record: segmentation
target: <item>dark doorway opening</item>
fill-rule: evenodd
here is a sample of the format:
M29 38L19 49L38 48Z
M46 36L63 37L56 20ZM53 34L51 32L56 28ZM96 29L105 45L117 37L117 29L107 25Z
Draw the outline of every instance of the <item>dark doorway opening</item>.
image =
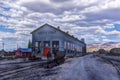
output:
M57 53L59 50L59 41L52 41L52 52L54 55L55 58L57 54Z

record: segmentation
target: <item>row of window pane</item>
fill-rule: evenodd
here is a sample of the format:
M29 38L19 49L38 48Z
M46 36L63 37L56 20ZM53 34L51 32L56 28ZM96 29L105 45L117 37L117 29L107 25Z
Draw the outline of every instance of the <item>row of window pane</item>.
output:
M52 48L59 48L59 41L52 41ZM39 41L37 42L35 42L35 47L39 47L38 48L42 47L41 42ZM44 47L50 47L50 41L44 41Z
M66 42L65 40L64 45L64 49L75 50L80 52L81 50L82 52L82 47L69 42Z

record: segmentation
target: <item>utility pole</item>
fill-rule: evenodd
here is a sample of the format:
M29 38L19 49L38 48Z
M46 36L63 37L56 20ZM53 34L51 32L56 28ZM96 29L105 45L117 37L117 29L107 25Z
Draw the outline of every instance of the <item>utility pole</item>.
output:
M18 48L18 42L17 44L17 50Z
M4 49L4 42L2 43L3 47L3 51Z

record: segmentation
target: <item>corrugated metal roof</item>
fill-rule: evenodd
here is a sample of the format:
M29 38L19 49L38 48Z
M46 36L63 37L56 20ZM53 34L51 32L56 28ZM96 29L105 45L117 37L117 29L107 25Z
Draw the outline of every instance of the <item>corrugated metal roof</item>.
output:
M26 48L19 48L19 50L21 50L23 52L32 52L32 49Z
M80 40L76 38L71 35L70 35L67 33L57 28L53 27L54 26L47 24L45 24L40 27L31 32L32 35L33 33L46 25L48 25L48 26L53 28L59 31L72 38L80 42L81 43L85 44L86 46L86 43L81 41L82 40Z

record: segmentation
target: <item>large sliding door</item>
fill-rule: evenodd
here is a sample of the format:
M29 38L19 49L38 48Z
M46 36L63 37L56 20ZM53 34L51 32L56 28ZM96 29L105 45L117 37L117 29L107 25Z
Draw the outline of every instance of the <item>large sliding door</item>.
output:
M35 44L35 48L34 46L33 51L36 52L32 55L40 55L41 53L41 41L36 41Z
M50 49L51 51L50 46L50 41L44 41L44 48L43 52L45 57L47 57L50 53Z
M58 52L59 50L59 41L52 41L52 50L53 54Z

